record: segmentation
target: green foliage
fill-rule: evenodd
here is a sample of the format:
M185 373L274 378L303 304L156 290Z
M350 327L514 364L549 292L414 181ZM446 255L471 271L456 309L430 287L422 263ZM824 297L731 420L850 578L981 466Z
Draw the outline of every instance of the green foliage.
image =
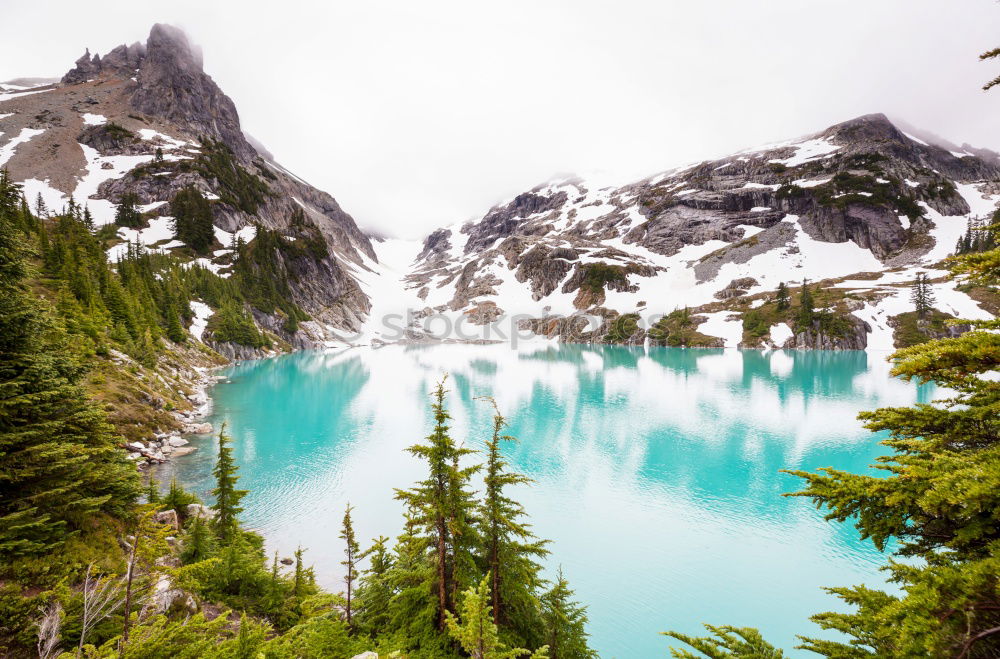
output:
M581 288L596 294L602 291L610 284L618 284L627 283L627 271L625 267L598 262L582 265L583 278L580 285Z
M414 523L427 532L431 558L435 569L430 583L425 584L436 599L438 629L444 631L446 611L454 612L455 596L474 582L477 571L472 553L480 541L475 525L475 504L468 488L471 476L479 470L479 466L466 467L460 466L460 460L472 454L473 450L458 446L449 434L448 421L450 417L444 406L446 392L443 380L435 390L433 407L435 424L432 434L426 438L426 444L416 444L409 447L408 452L427 463L428 477L408 490L396 490L396 498L404 502L414 515Z
M267 185L259 178L238 164L231 149L221 141L210 139L201 139L201 153L197 160L196 166L199 172L208 179L214 179L218 185L220 202L253 215L271 194Z
M177 511L178 515L184 515L186 507L191 504L200 502L197 496L184 490L178 483L176 479L172 479L167 493L158 501L162 509L172 509Z
M450 612L445 613L448 632L470 656L479 659L509 659L529 655L534 659L549 657L544 647L533 653L524 649L510 649L501 642L497 626L494 622L490 602L489 573L476 586L470 587L465 591L462 603L461 620Z
M264 348L272 346L270 340L260 332L249 313L237 303L231 301L224 304L218 312L210 318L207 327L215 341L224 342L231 342L253 348Z
M137 497L141 487L132 467L118 447L102 410L87 400L79 384L84 370L67 348L67 337L25 289L28 270L22 247L24 241L19 193L4 173L0 173L0 474L0 559L40 554L55 549L85 524L89 516L99 512L123 513Z
M686 306L682 309L677 309L657 320L648 332L649 339L656 344L677 347L715 347L719 345L718 339L696 331L697 324Z
M215 241L211 204L195 186L187 186L176 193L170 205L174 228L175 238L185 243L198 254L206 254Z
M630 339L639 330L638 326L639 314L634 313L630 314L624 314L615 318L610 324L608 331L603 340L607 343L624 343Z
M342 523L342 529L339 537L345 542L345 560L341 562L345 569L346 600L345 615L348 627L352 627L352 598L354 584L358 577L357 566L360 550L355 534L351 517L352 507L348 504L346 508Z
M243 510L239 503L248 491L236 489L238 468L232 455L231 438L225 434L225 425L218 435L218 457L212 473L216 480L216 486L211 492L217 501L210 507L217 513L213 522L215 530L223 544L227 544L233 541L239 533L238 515Z
M142 216L136 206L138 202L138 198L133 192L124 192L121 197L119 204L116 210L114 221L114 225L136 229L141 228L144 223Z
M717 627L710 625L705 625L712 635L704 637L694 637L676 632L667 632L666 635L681 641L691 647L697 653L682 649L672 649L671 655L679 659L720 659L729 657L741 659L780 659L785 656L783 652L765 641L756 629L725 626Z
M923 210L911 196L900 193L900 181L892 176L883 179L872 174L855 174L848 171L841 171L834 175L830 182L813 188L819 205L845 209L851 204L860 204L870 206L879 206L889 208L914 220L923 216Z
M798 308L795 320L795 325L796 331L804 331L811 329L813 322L816 318L815 305L812 294L807 282L803 280L800 291L798 303Z
M493 421L493 432L487 444L484 484L485 490L478 517L485 561L485 571L492 577L488 588L492 593L491 606L495 624L503 626L512 643L534 647L541 645L540 631L542 627L535 595L542 587L540 559L547 555L546 542L536 538L524 520L526 514L522 506L507 494L508 488L532 483L530 478L510 470L501 450L501 442L516 442L515 438L501 433L508 424L497 408Z
M552 659L595 659L598 655L588 647L585 627L588 620L585 609L573 600L574 591L569 586L560 566L556 580L551 589L541 595L541 608L544 627L544 641Z
M926 273L918 272L911 288L911 301L913 302L918 318L924 319L933 308L935 300L932 287Z
M778 311L785 311L791 306L791 299L786 282L780 282L776 292L775 300L776 306Z

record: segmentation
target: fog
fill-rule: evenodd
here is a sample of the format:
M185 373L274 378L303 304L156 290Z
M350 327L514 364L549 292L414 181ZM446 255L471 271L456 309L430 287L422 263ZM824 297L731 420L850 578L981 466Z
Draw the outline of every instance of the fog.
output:
M863 113L883 112L956 142L1000 149L1000 91L982 92L981 85L1000 73L1000 62L978 62L978 53L1000 45L1000 5L991 0L943 3L938 0L756 0L598 2L593 0L486 3L432 0L421 2L214 2L180 0L164 3L0 0L0 81L21 76L61 76L86 47L103 54L120 43L144 40L153 22L179 24L204 51L205 69L236 102L244 127L293 172L333 194L363 228L404 237L419 237L436 227L483 214L486 208L562 172L575 172L609 181L636 179L684 163L811 132Z

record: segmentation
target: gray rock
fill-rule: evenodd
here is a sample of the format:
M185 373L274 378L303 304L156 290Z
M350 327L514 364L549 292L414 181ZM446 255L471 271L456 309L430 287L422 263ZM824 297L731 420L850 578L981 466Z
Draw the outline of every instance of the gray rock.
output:
M215 519L216 512L201 504L194 503L186 506L185 511L187 517L192 518L199 518L207 520Z
M167 439L167 444L172 447L176 448L188 445L189 444L188 440L178 436L174 436Z
M176 529L180 528L176 510L170 509L158 512L153 516L153 520L158 523L169 525Z

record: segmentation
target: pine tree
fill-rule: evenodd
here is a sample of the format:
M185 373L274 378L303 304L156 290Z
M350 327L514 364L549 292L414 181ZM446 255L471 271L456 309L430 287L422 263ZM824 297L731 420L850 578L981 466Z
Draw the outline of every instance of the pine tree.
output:
M784 311L790 308L791 299L788 288L784 282L780 282L778 286L775 300L777 304L778 311Z
M114 222L116 225L129 228L138 229L143 226L143 220L140 212L136 207L139 198L132 192L125 192L122 195L116 211Z
M210 507L217 513L214 522L215 530L223 544L231 543L239 531L238 514L243 511L239 504L248 491L236 489L238 468L232 456L231 438L225 434L225 425L218 436L218 457L212 473L216 479L216 488L211 491L217 502Z
M911 300L913 303L918 317L922 319L926 317L927 313L932 310L935 301L932 287L926 273L918 272L911 288Z
M208 527L200 516L195 516L191 522L185 538L180 556L182 563L187 564L199 562L208 558L214 553L214 548L211 535Z
M211 204L198 189L193 186L189 186L177 191L171 203L171 213L174 218L174 226L175 238L185 243L198 253L206 253L215 240Z
M450 612L445 613L448 632L473 659L508 659L530 655L532 659L540 659L548 657L547 648L543 647L533 653L527 650L518 648L514 649L507 648L500 640L498 628L494 622L490 602L490 575L486 575L477 586L470 586L464 593L462 603L460 620Z
M807 281L803 280L801 287L796 323L798 331L804 331L810 329L815 318L814 303L813 297Z
M134 467L117 446L103 411L87 399L79 383L85 371L65 349L65 334L53 324L47 311L26 291L27 271L23 251L24 237L19 228L20 192L4 173L0 173L0 475L0 559L51 551L98 512L125 513L142 489Z
M487 441L487 459L484 478L485 492L479 516L483 541L485 569L491 576L491 605L495 623L502 628L510 629L519 643L530 645L540 645L540 623L534 593L541 587L540 566L536 560L547 555L546 542L537 540L522 519L525 515L523 507L505 493L508 488L533 482L530 478L508 470L508 464L501 453L501 442L515 442L516 438L501 434L508 423L497 409L494 416L492 437Z
M356 539L351 516L352 508L349 503L346 507L342 523L342 528L339 538L345 541L345 560L340 563L347 569L344 579L346 586L346 622L349 627L353 627L352 616L352 592L354 583L358 575L357 570L360 548Z
M574 592L569 586L560 566L556 580L551 589L542 595L541 600L542 612L545 628L544 640L552 659L591 659L598 655L587 646L586 624L588 620L585 607L581 606L572 599Z
M366 634L373 637L379 636L387 630L391 621L391 602L395 592L391 580L394 564L390 551L386 545L388 538L381 536L374 540L372 545L359 556L360 560L368 559L369 567L363 571L355 598L355 617L358 627Z
M148 476L147 482L146 497L147 503L153 504L154 503L159 503L161 499L158 483L152 473L151 471Z
M469 572L474 569L474 558L469 550L477 541L472 515L475 504L467 487L472 474L478 470L478 466L462 468L459 463L460 459L475 452L466 448L458 447L448 433L449 416L444 404L446 393L443 380L436 388L432 407L435 419L434 431L427 438L427 444L412 445L407 451L428 463L428 477L409 490L396 490L396 498L404 501L414 513L416 522L425 529L429 541L435 572L429 585L436 599L438 628L443 631L445 627L445 612L454 610L454 594L470 583Z

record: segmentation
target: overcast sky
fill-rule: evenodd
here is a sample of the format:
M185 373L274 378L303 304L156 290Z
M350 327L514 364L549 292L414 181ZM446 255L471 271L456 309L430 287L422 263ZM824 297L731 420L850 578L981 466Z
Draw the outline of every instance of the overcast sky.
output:
M1000 150L1000 92L983 93L980 85L1000 72L1000 62L978 62L978 53L1000 45L1000 5L994 0L695 0L437 1L229 2L198 0L158 2L0 0L0 78L62 75L86 47L103 54L119 43L144 40L153 22L179 24L203 50L206 70L236 102L245 130L263 142L287 168L333 194L362 227L412 238L439 226L481 215L489 206L563 172L598 173L613 178L636 179L676 165L811 132L857 115L881 111L953 140Z

